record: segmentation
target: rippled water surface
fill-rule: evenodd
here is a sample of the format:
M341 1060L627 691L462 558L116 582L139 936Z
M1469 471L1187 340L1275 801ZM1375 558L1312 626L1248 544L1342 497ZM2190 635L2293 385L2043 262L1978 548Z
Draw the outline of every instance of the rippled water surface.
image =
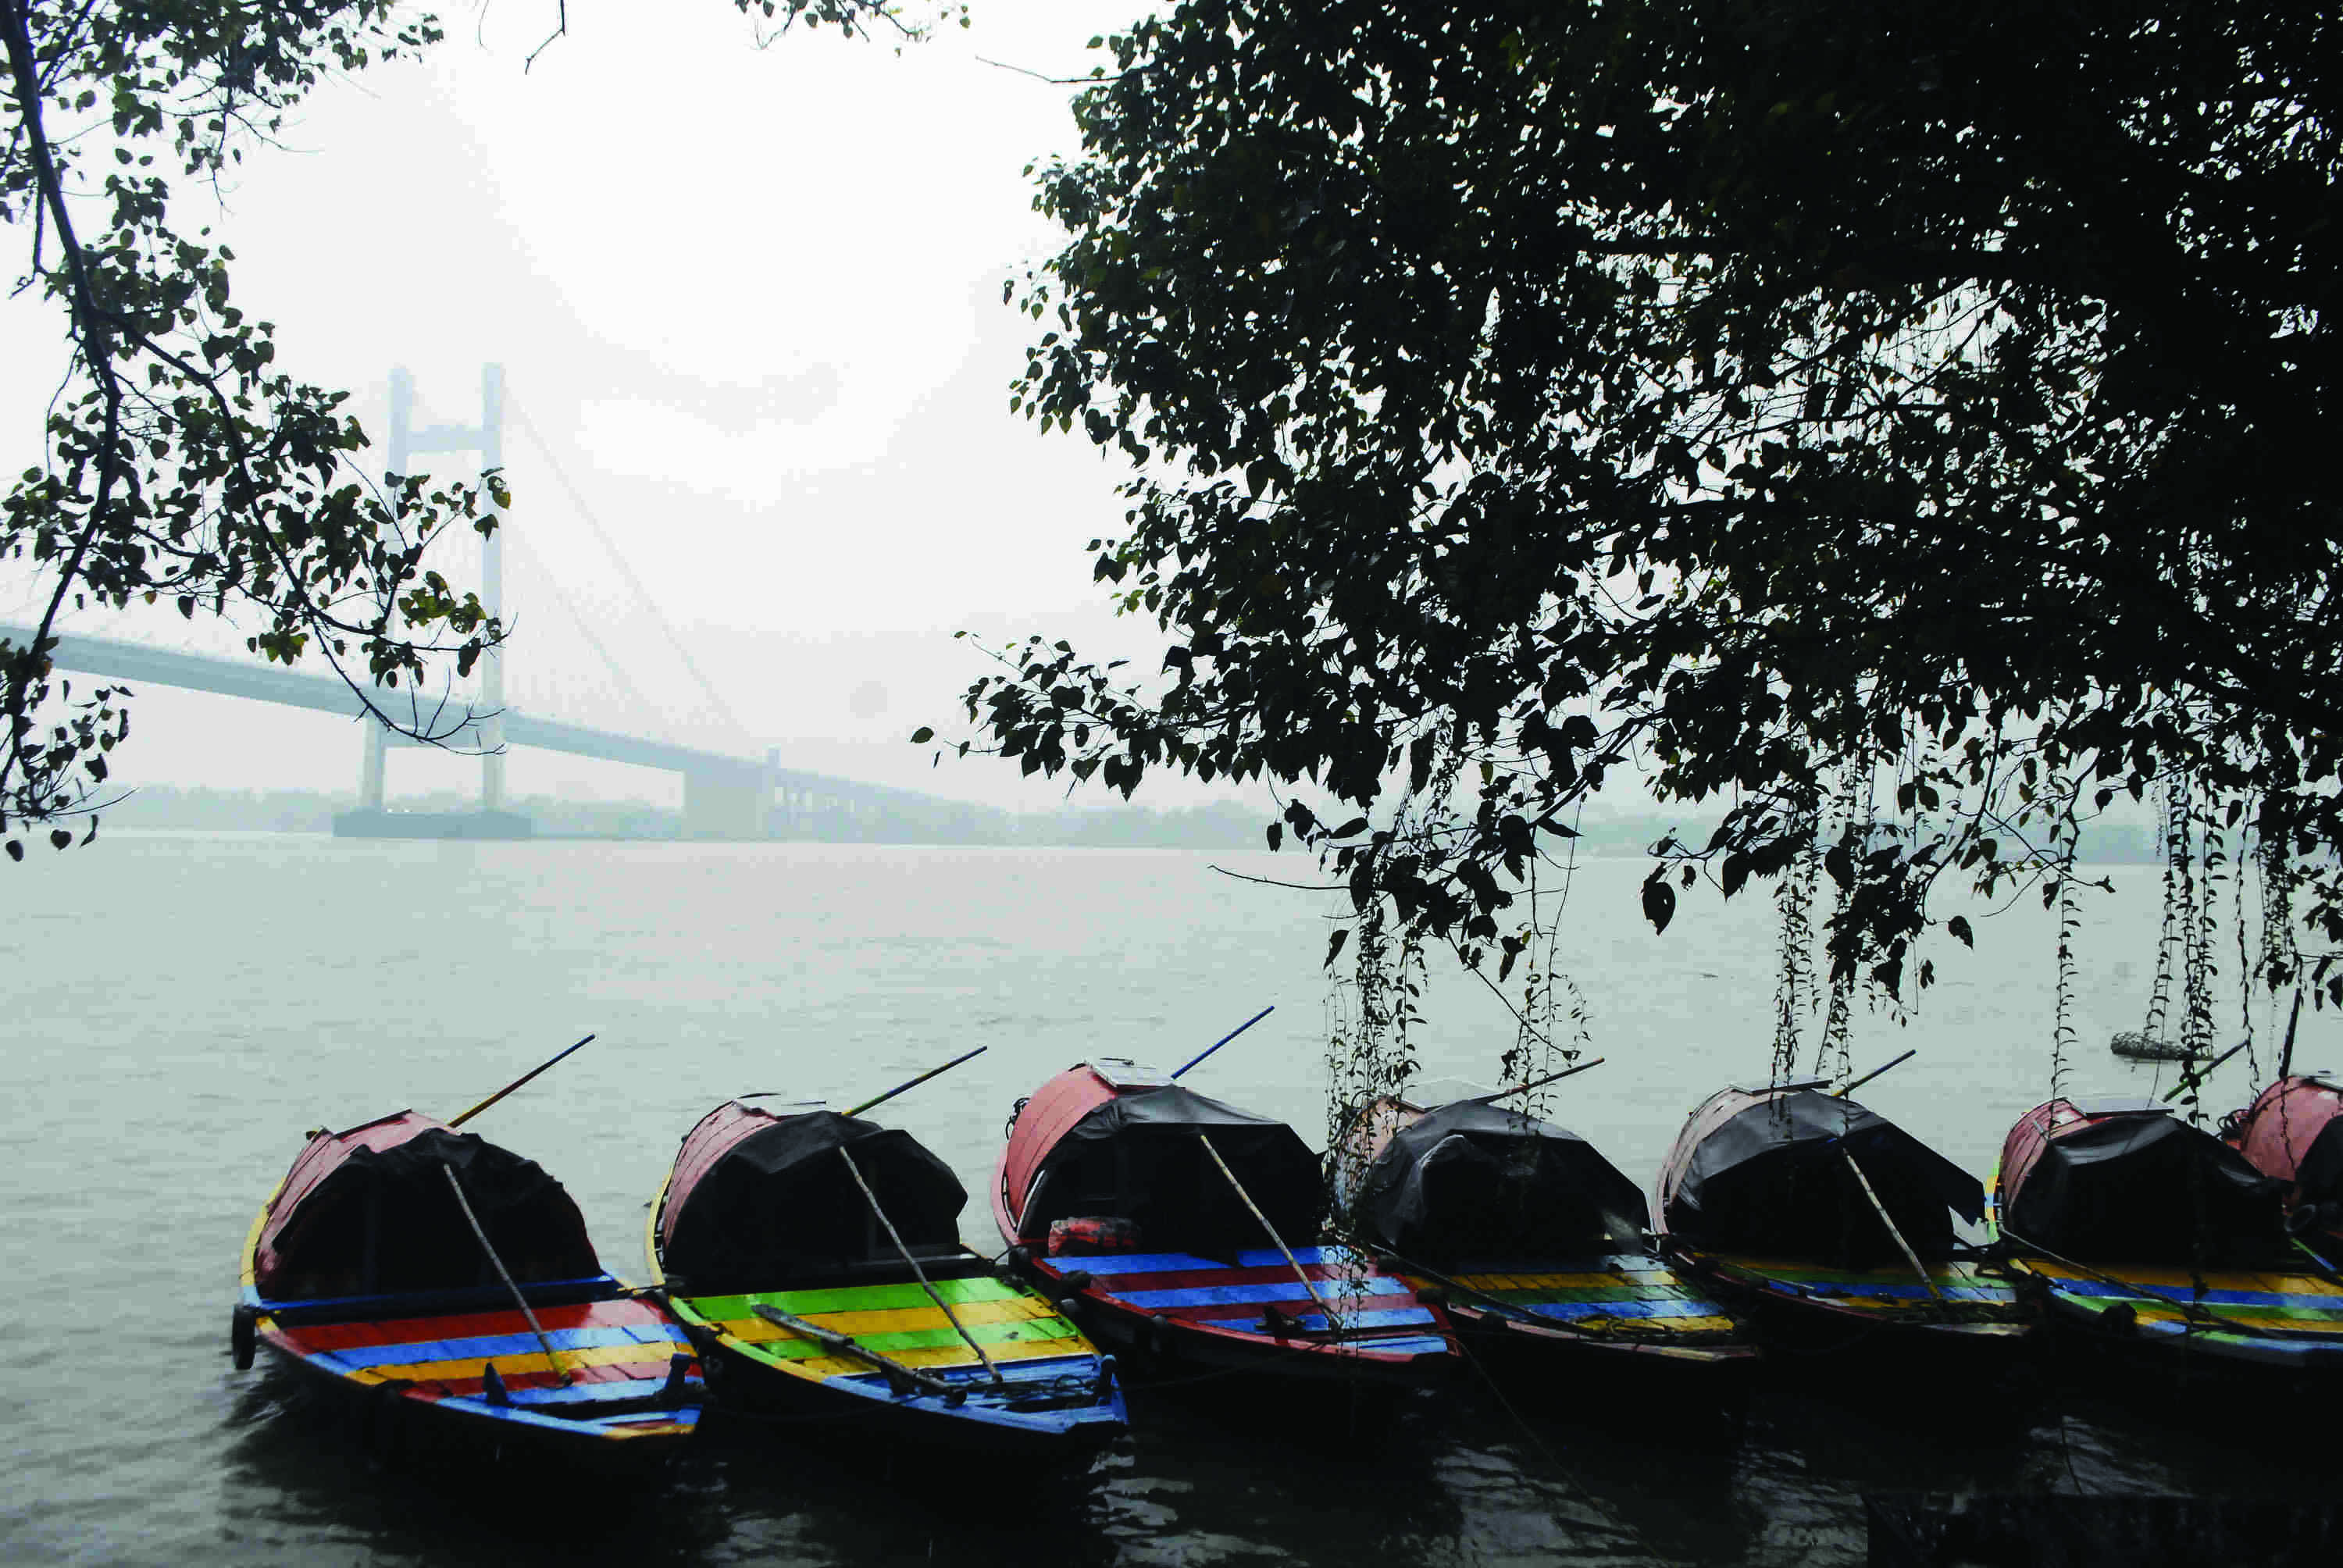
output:
M718 1099L753 1091L850 1101L978 1042L991 1052L889 1108L980 1191L1011 1102L1061 1066L1097 1053L1178 1060L1268 1002L1279 1010L1192 1081L1323 1140L1323 901L1231 880L1188 853L780 846L377 844L291 837L123 837L6 872L8 1008L0 1016L0 1252L19 1284L1 1389L0 1557L90 1563L878 1562L1822 1563L1862 1561L1866 1492L2270 1493L2330 1485L2332 1464L2163 1407L2152 1389L2071 1385L2040 1370L1926 1380L1816 1360L1775 1369L1729 1408L1694 1388L1485 1381L1362 1405L1229 1380L1133 1391L1134 1435L1084 1476L1053 1483L793 1431L712 1428L675 1473L644 1489L381 1465L226 1352L236 1253L252 1215L312 1126L343 1126L407 1106L449 1115L586 1031L599 1040L478 1124L565 1181L616 1272L640 1272L642 1211L684 1130ZM1764 1075L1775 989L1770 905L1693 896L1664 939L1635 915L1640 864L1601 860L1580 871L1562 946L1607 1065L1575 1081L1558 1116L1645 1181L1687 1109L1724 1081ZM1859 1020L1858 1058L1922 1050L1864 1098L1980 1173L2013 1118L2047 1092L2053 941L2038 908L1978 922L1978 950L1937 954L1944 978L1908 1021ZM2152 1081L2103 1050L2145 1009L2157 920L2151 871L2117 871L2117 892L2086 905L2075 1088L2137 1091ZM1510 1024L1476 984L1433 976L1424 1070L1489 1078ZM1292 857L1221 857L1233 869L1310 879ZM967 1234L990 1251L989 1216L972 1201Z

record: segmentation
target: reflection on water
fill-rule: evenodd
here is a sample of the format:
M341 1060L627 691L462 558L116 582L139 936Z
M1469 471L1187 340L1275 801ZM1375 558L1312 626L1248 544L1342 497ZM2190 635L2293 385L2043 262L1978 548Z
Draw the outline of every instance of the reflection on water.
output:
M1695 1382L1460 1376L1451 1388L1355 1402L1340 1388L1304 1396L1233 1378L1163 1386L1133 1366L1135 1432L1085 1474L1044 1483L961 1457L882 1451L816 1429L711 1421L695 1453L639 1489L464 1462L382 1463L342 1421L294 1398L283 1374L230 1372L225 1341L236 1254L253 1211L313 1125L347 1125L408 1105L447 1114L590 1029L602 1039L495 1112L481 1131L545 1163L576 1194L608 1264L639 1271L643 1207L684 1131L717 1099L754 1090L846 1101L982 1042L991 1052L889 1110L981 1192L1010 1101L1071 1061L1099 1053L1183 1058L1268 1001L1280 1010L1205 1069L1204 1091L1321 1131L1320 905L1219 878L1186 854L770 846L423 845L157 837L119 839L11 873L33 917L18 923L0 1040L0 1252L40 1293L15 1325L0 1404L9 1435L0 1558L112 1563L868 1563L1801 1564L1862 1562L1865 1493L2326 1495L2333 1453L2282 1419L2254 1442L2235 1409L2179 1404L2139 1373L2076 1385L2052 1362L2016 1360L1996 1375L1921 1376L1891 1363L1785 1359L1730 1400ZM1664 940L1634 918L1635 863L1599 861L1581 874L1564 942L1609 1066L1575 1081L1559 1115L1632 1174L1652 1171L1685 1111L1721 1082L1763 1070L1772 1017L1771 920L1764 904L1687 905ZM1865 1099L1981 1173L2012 1119L2046 1093L2053 947L2046 921L2024 907L1977 926L1977 951L1937 955L1946 981L1906 1019L1859 1020L1858 1055L1922 1050ZM2151 871L2086 908L2078 1031L2087 1042L2137 1022L2157 921ZM1420 1052L1427 1075L1487 1076L1511 1030L1477 987L1434 976ZM2155 1076L2085 1050L2077 1091L2141 1091ZM990 1248L980 1202L966 1229Z

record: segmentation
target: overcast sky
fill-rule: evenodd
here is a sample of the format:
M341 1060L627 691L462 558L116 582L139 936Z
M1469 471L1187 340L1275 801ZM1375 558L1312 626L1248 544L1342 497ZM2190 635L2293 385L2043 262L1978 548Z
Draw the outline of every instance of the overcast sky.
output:
M656 8L570 5L571 33L521 68L553 24L553 0L498 0L483 12L447 6L450 35L423 64L377 68L319 92L277 149L255 149L218 213L186 196L179 225L215 220L235 245L238 303L278 325L282 362L306 377L353 390L356 412L379 440L388 368L415 372L426 421L475 419L482 361L504 365L519 427L510 430L515 705L717 744L725 726L595 542L561 480L574 486L706 671L746 740L781 745L790 763L1003 803L1046 804L1061 790L1016 782L1013 767L949 760L934 772L900 739L920 723L943 724L980 663L950 632L1074 634L1079 647L1144 657L1161 637L1105 615L1083 543L1119 529L1121 470L1078 436L1044 437L1006 407L1031 323L1001 305L1001 282L1055 248L1057 233L1031 210L1028 162L1075 147L1068 90L982 59L1067 77L1089 69L1088 38L1130 18L1121 7L1026 0L979 6L972 27L903 51L800 31L763 50L728 0L670 0ZM326 717L150 688L141 692L124 776L149 781L347 789L357 774L356 730ZM23 298L0 310L0 451L22 461L62 359L55 311ZM670 799L668 777L517 750L512 787ZM393 793L468 778L474 766L395 753ZM196 645L174 627L89 618L85 628ZM633 678L622 691L577 629L584 621Z

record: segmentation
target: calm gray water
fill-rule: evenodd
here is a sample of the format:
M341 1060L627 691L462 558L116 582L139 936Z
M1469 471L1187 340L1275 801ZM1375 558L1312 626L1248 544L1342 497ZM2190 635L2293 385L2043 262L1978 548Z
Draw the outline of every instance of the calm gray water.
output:
M719 1099L759 1090L850 1101L978 1042L992 1051L889 1109L980 1192L1010 1102L1067 1063L1101 1053L1176 1062L1269 1002L1279 1010L1198 1074L1197 1086L1322 1135L1323 900L1232 881L1191 853L809 846L397 845L287 836L125 836L4 871L10 1004L0 1020L0 1255L18 1285L1 1384L0 1558L90 1563L778 1562L1303 1562L1810 1563L1861 1561L1865 1491L2224 1492L2292 1485L2284 1467L2105 1394L2058 1390L2012 1403L1898 1395L1835 1373L1762 1382L1742 1418L1675 1422L1644 1400L1523 1389L1503 1402L1471 1387L1361 1413L1316 1408L1280 1424L1272 1394L1229 1385L1134 1395L1135 1435L1078 1483L1052 1491L839 1452L806 1432L723 1436L648 1495L525 1493L376 1466L226 1354L236 1255L251 1217L311 1127L348 1125L407 1105L448 1115L588 1030L599 1040L482 1120L478 1130L543 1162L570 1187L614 1271L639 1274L641 1212L685 1129ZM1723 1081L1764 1074L1774 990L1770 904L1693 895L1664 939L1634 913L1640 864L1601 860L1581 870L1563 943L1607 1065L1574 1081L1558 1115L1645 1181L1686 1110ZM1938 951L1943 980L1907 1022L1861 1018L1857 1059L1922 1051L1863 1098L1982 1173L2012 1118L2046 1094L2053 952L2048 921L2031 900L1978 928L1977 951ZM2150 1077L2106 1055L2107 1033L2139 1023L2154 958L2154 873L2139 869L2086 907L2077 1090L2143 1090ZM1489 1078L1510 1026L1479 987L1434 973L1424 1070ZM1292 855L1218 857L1241 869L1310 879ZM972 1201L970 1240L997 1245Z

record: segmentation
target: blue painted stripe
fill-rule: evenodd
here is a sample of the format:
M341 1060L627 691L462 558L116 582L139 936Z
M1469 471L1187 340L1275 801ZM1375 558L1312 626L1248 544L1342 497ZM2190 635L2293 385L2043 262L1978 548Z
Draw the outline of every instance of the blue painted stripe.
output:
M1403 1355L1446 1354L1451 1348L1446 1341L1435 1336L1395 1336L1367 1342L1353 1342L1349 1348L1370 1350L1382 1353Z
M1350 1329L1429 1324L1437 1322L1430 1309L1416 1306L1413 1308L1358 1312L1342 1314L1342 1321L1343 1327ZM1296 1314L1295 1321L1306 1328L1322 1332L1328 1327L1327 1320L1322 1313Z
M1724 1316L1722 1310L1712 1303L1696 1300L1658 1300L1599 1302L1576 1302L1509 1303L1514 1308L1540 1317L1563 1321L1594 1318L1645 1319L1704 1318Z
M2045 1275L2056 1291L2075 1295L2131 1299L2146 1297L2192 1304L2200 1300L2206 1304L2318 1310L2343 1315L2343 1296L2208 1289L2199 1299L2190 1287L2142 1284L2123 1287L2086 1280L2072 1280Z
M1289 1274L1287 1279L1257 1284L1211 1286L1182 1289L1112 1292L1116 1299L1147 1310L1222 1304L1244 1304L1313 1299L1311 1292ZM1327 1294L1337 1297L1361 1293L1372 1295L1406 1295L1412 1293L1398 1281L1379 1277L1372 1277L1357 1282L1330 1282Z
M359 1346L314 1353L313 1360L353 1371L393 1364L543 1354L535 1335L525 1332ZM578 1350L638 1343L649 1347L672 1346L677 1352L690 1348L680 1330L656 1324L626 1324L588 1328L548 1330L548 1337L558 1350Z
M664 1377L574 1383L567 1386L511 1390L509 1396L515 1403L531 1406L649 1399L660 1393L667 1384ZM687 1376L685 1387L696 1394L705 1392L699 1376Z

